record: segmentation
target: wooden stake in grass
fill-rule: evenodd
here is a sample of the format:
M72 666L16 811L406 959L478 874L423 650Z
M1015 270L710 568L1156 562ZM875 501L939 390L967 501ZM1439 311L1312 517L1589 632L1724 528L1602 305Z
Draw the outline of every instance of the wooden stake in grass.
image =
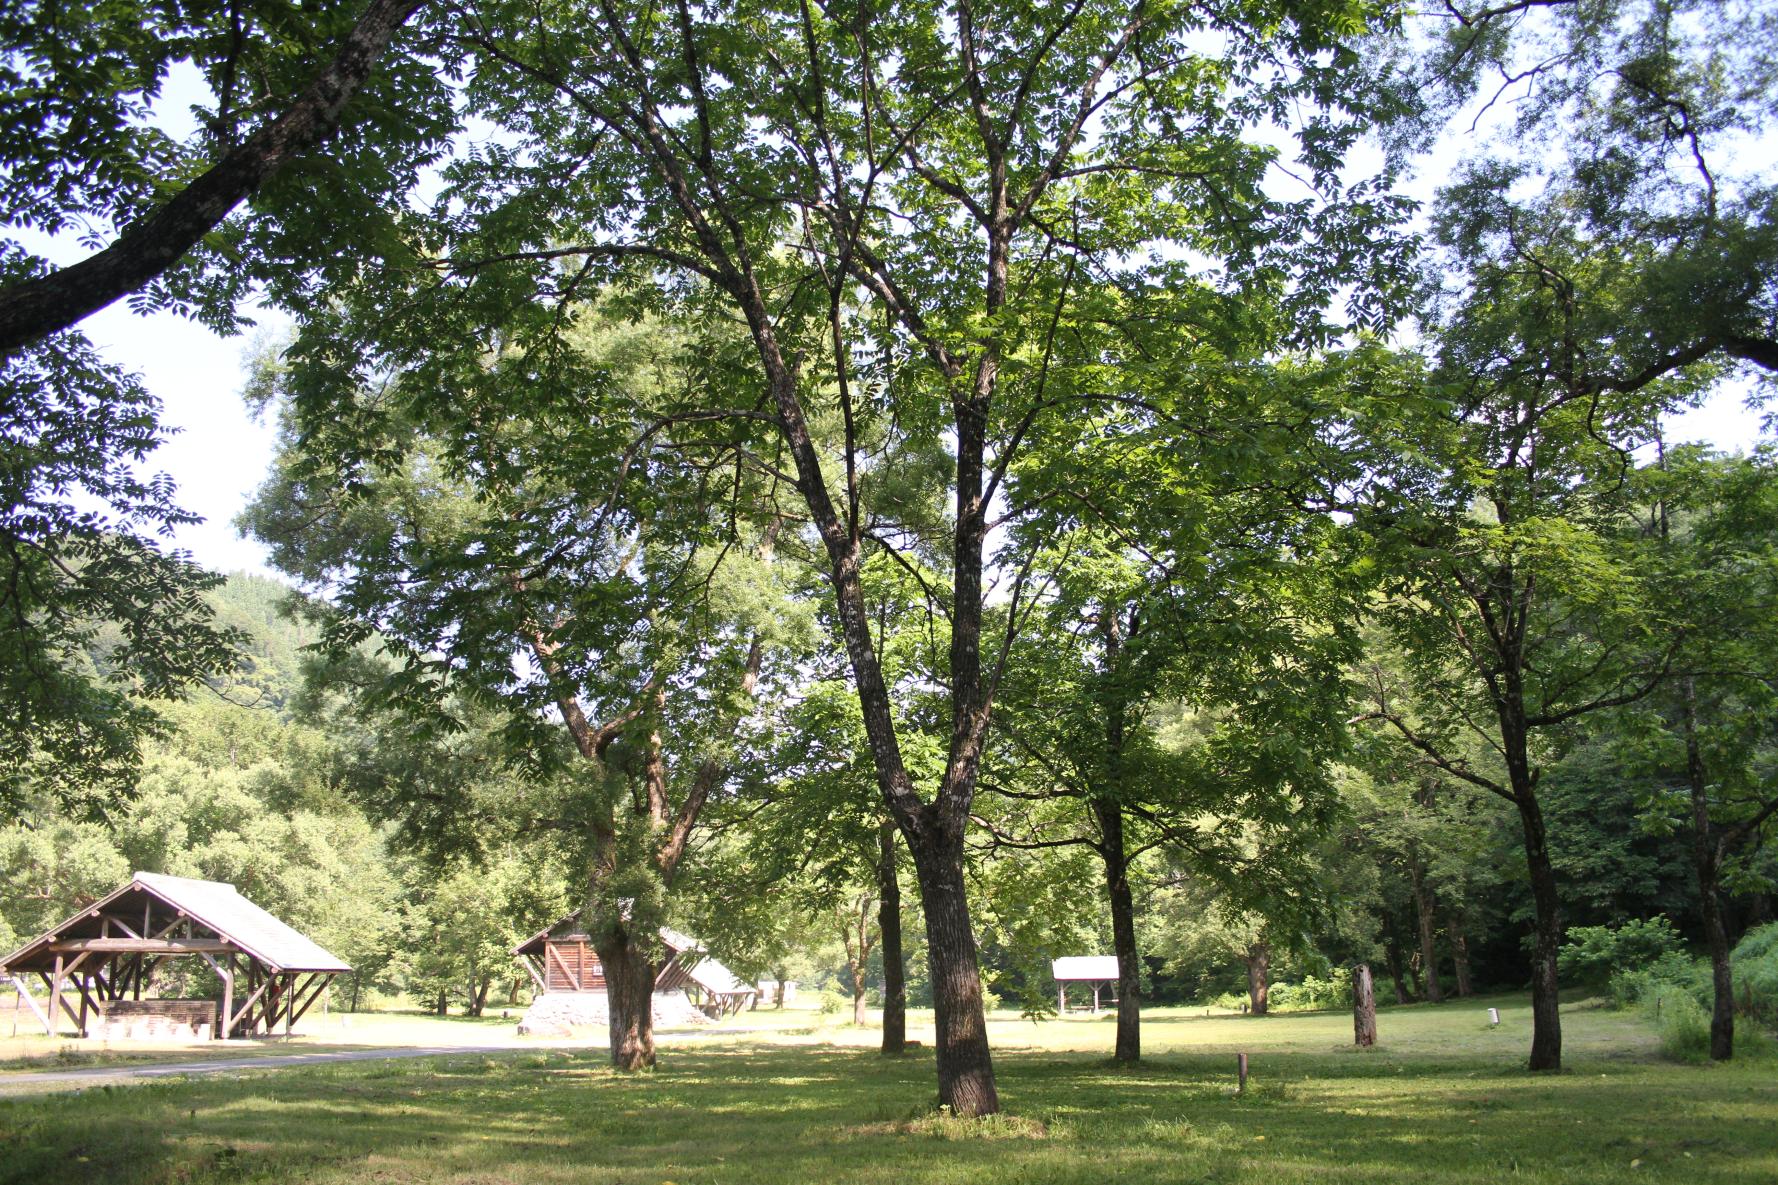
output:
M1240 1052L1237 1056L1238 1094L1245 1094L1249 1071L1248 1055Z
M1361 963L1354 966L1352 972L1354 1008L1355 1046L1370 1047L1376 1043L1376 1016L1372 976L1368 964Z

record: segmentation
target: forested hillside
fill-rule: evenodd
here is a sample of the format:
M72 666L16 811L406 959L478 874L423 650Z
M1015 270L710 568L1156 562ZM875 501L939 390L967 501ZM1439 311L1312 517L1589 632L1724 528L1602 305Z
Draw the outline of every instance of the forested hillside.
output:
M97 817L69 817L48 800L0 832L0 946L12 946L118 886L136 869L226 881L311 935L357 969L340 987L341 1004L360 999L365 988L384 994L405 991L430 1004L444 993L459 1006L483 1002L494 988L510 991L518 971L506 953L513 941L555 913L561 896L536 887L533 877L510 866L443 877L389 841L391 828L372 819L357 799L339 739L300 712L305 654L317 631L289 610L292 589L262 577L237 574L209 594L219 625L240 631L243 644L235 673L200 687L184 700L158 705L166 735L147 742L135 790L116 808ZM103 671L106 659L102 635L92 660Z

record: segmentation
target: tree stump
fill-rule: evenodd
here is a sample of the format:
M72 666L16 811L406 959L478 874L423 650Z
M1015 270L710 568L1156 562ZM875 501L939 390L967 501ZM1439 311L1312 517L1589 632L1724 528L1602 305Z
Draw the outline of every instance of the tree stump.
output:
M1376 1014L1372 978L1369 966L1361 963L1354 966L1352 973L1353 985L1355 1044L1360 1047L1372 1047L1376 1042Z

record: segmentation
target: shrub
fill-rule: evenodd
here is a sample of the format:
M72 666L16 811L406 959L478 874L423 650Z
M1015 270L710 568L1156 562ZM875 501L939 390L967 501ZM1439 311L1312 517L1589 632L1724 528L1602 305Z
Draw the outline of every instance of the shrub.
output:
M1768 1025L1778 1023L1778 923L1771 923L1749 930L1731 954L1737 1013L1754 1018Z
M1683 1061L1699 1061L1708 1056L1710 1037L1710 1016L1689 989L1675 985L1660 985L1645 997L1644 1005L1652 1014L1663 1052L1670 1058Z
M1560 955L1560 973L1565 978L1579 983L1606 984L1616 975L1650 968L1669 956L1684 957L1683 942L1667 917L1657 917L1632 921L1619 926L1574 927L1570 929Z
M1677 952L1668 952L1647 965L1623 969L1610 976L1607 985L1608 993L1615 1007L1628 1008L1651 999L1659 989L1678 988L1692 993L1695 999L1709 991L1708 966Z
M1352 1007L1352 994L1350 980L1337 974L1326 978L1307 976L1298 984L1278 984L1271 989L1269 1003L1273 1009L1288 1011L1326 1010Z

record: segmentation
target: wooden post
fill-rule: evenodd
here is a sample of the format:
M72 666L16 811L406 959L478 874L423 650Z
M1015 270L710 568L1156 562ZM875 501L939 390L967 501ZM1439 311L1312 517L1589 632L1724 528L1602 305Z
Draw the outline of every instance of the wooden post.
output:
M1101 985L1096 982L1093 985L1093 991L1092 1014L1097 1015L1100 1010L1100 993Z
M57 954L52 978L49 1007L51 1026L48 1030L48 1035L53 1036L60 1023L58 1011L62 1006L61 999L63 984L64 955Z
M1368 1048L1376 1043L1376 1017L1373 980L1368 964L1358 963L1352 970L1354 1009L1355 1045Z
M1058 982L1058 1016L1065 1016L1067 1010L1065 990L1065 984Z
M234 973L235 961L232 951L221 971L223 980L223 998L221 1015L217 1030L217 1039L226 1040L231 1034L231 1025L234 993Z
M1248 1055L1240 1052L1237 1056L1238 1092L1244 1095L1249 1075L1249 1068Z

